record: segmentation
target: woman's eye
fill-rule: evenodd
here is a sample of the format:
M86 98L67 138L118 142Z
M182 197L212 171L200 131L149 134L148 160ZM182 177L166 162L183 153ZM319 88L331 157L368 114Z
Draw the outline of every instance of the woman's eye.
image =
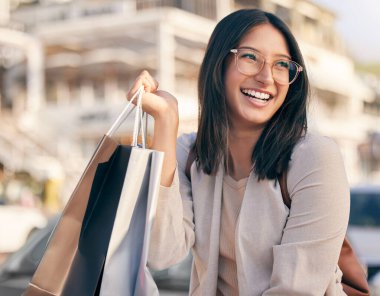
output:
M290 62L285 60L279 60L281 61L277 61L275 64L276 67L282 69L289 69L290 67Z
M241 56L242 59L246 59L248 60L255 61L257 60L257 56L255 54L251 53L242 53Z

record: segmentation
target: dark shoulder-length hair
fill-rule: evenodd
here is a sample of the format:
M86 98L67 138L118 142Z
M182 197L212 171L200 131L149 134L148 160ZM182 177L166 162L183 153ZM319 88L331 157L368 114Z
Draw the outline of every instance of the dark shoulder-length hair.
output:
M273 179L277 178L283 171L287 170L293 148L306 131L307 127L306 109L309 92L309 84L303 58L296 40L285 23L273 14L256 9L244 9L233 12L221 20L215 28L210 38L200 70L198 84L199 110L199 121L197 137L193 149L199 167L207 174L215 174L221 161L228 158L228 133L229 129L224 79L226 59L231 49L236 48L244 35L252 28L264 24L270 24L282 33L287 43L292 60L301 65L304 69L294 83L290 85L287 95L283 104L266 125L255 146L252 156L253 168L259 180L264 178Z

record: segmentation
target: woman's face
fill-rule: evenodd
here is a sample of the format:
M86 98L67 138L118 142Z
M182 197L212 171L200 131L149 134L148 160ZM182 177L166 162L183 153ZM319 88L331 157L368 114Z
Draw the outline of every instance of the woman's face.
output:
M253 28L244 35L237 48L246 47L251 48L262 54L265 58L266 62L261 71L254 75L245 75L239 72L235 64L235 56L232 52L226 61L226 69L224 78L229 118L232 128L238 128L245 127L249 128L262 129L283 103L289 89L289 85L282 85L273 80L271 66L272 62L281 59L285 56L291 59L286 41L282 34L276 28L269 24L264 24Z

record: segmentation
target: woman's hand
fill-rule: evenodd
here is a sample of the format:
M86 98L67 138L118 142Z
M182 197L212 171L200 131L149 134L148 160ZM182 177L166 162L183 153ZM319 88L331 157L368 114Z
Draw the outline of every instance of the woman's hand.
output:
M145 91L142 98L142 106L143 110L152 116L155 120L155 121L159 120L172 121L172 123L178 124L178 106L176 98L166 91L158 90L158 82L150 75L148 71L144 70L136 79L133 85L127 95L128 101L136 93L141 86L143 86Z
M161 185L166 186L170 186L172 182L176 166L176 140L177 136L179 119L178 114L178 106L176 98L167 92L157 90L158 86L158 82L150 75L148 71L143 71L136 79L127 96L129 100L138 90L142 86L144 86L144 93L142 99L142 107L144 111L151 115L154 119L154 132L152 144L152 149L165 152L165 154L161 177Z

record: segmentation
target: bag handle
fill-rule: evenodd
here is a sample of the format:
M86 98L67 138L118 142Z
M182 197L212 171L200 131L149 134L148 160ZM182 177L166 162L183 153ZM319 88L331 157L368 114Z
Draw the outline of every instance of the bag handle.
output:
M132 146L136 147L137 145L137 140L139 132L141 129L142 141L142 147L145 148L145 139L144 135L145 133L143 125L143 120L142 101L142 97L144 89L142 85L138 90L137 93L137 100L136 107L137 109L135 114L135 118L133 134L132 142Z
M143 118L145 114L142 109L142 96L144 91L144 87L142 85L133 96L128 103L123 109L122 111L111 127L106 134L107 136L112 137L116 131L121 125L125 121L135 108L136 108L132 140L131 146L137 147L137 138L141 129L142 141L142 148L146 147L145 131L143 122ZM132 103L137 97L136 105L132 105ZM146 126L147 124L147 116L146 118Z

